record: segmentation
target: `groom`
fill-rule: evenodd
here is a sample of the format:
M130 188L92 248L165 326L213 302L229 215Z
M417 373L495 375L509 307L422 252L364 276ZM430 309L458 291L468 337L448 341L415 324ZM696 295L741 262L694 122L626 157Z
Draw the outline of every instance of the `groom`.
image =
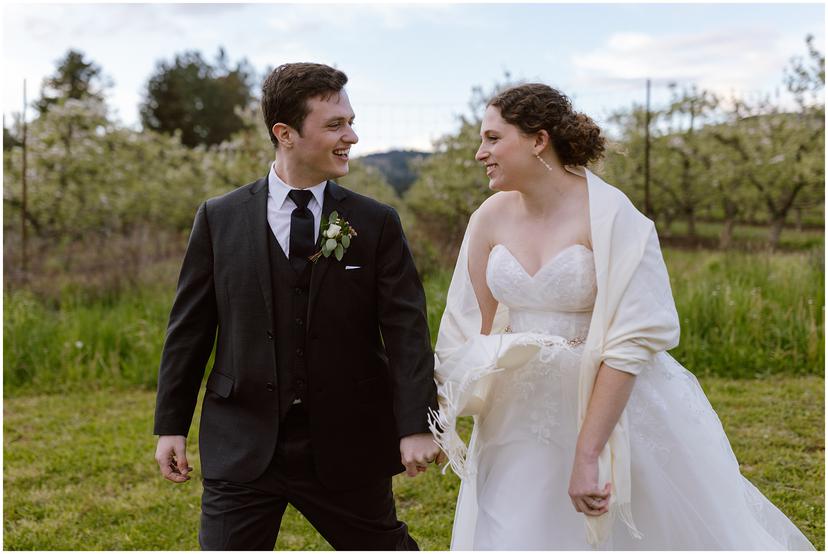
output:
M354 115L344 88L346 74L323 64L299 63L278 66L263 83L262 111L277 156L266 177L202 204L197 212L181 270L160 364L154 434L159 435L156 458L164 477L179 484L190 479L185 443L206 365L217 335L215 361L207 383L198 435L204 484L199 540L202 549L273 549L287 503L300 511L335 549L416 550L417 545L396 515L390 477L404 470L413 478L440 454L427 425L427 409L437 407L424 293L396 212L390 207L343 188L330 179L348 174L349 148L359 140L353 129ZM320 248L319 234L333 211L357 232L350 240L333 237L341 251L309 260Z

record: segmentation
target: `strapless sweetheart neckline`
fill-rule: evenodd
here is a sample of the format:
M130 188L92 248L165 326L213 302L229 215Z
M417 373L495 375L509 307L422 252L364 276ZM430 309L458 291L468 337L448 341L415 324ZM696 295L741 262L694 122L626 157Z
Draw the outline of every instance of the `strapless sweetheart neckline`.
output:
M513 254L508 247L501 243L497 243L490 251L489 258L491 255L498 246L502 247L530 280L533 280L548 267L550 266L567 251L576 247L580 247L589 252L593 252L591 250L582 244L576 243L563 248L550 259L542 264L538 270L534 274L530 274L521 263Z

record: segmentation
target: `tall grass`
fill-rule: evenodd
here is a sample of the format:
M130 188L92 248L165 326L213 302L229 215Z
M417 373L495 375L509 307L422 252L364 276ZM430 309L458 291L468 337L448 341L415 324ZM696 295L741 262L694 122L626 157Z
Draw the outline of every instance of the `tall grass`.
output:
M682 329L680 346L671 353L695 374L743 378L776 374L799 375L824 373L824 273L821 249L805 253L725 253L705 251L692 252L664 249ZM110 294L63 286L51 299L22 290L7 290L4 300L4 370L5 396L92 387L137 385L152 388L156 383L158 366L179 263L176 259L157 270L141 287ZM435 341L451 275L449 269L429 275L425 280L431 338Z
M745 377L761 377L769 374L820 375L824 372L824 266L822 249L801 253L778 254L666 251L665 255L681 325L681 342L672 354L694 373L740 378Z
M70 386L154 385L164 333L164 326L172 298L171 294L154 294L149 289L139 289L123 295L117 302L100 302L84 303L70 297L57 308L46 305L28 292L16 292L6 295L4 321L4 379L6 392L46 392Z

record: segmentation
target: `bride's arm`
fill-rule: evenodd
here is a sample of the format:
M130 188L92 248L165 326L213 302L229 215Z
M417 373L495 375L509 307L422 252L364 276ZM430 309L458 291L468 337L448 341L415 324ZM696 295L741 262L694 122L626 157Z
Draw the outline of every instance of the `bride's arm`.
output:
M487 335L491 332L495 315L497 310L498 303L492 294L486 282L486 270L491 246L487 231L491 227L486 223L487 211L482 209L469 221L469 231L468 266L470 278L479 306L481 314L481 334Z
M576 457L588 460L596 460L599 456L622 414L633 388L636 375L615 369L602 362L597 374L584 422L580 431L576 447Z
M569 489L569 493L576 510L591 515L599 515L606 512L610 490L598 482L598 458L616 425L627 403L635 383L635 374L614 369L605 363L601 363L589 402L586 415L577 440L575 456Z

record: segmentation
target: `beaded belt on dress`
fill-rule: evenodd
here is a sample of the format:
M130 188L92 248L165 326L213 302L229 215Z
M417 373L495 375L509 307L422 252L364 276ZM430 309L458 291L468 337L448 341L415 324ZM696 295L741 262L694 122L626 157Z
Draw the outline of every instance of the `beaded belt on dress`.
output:
M585 337L575 337L577 338L570 339L566 341L566 344L570 346L576 346L585 342ZM505 329L505 333L512 333L513 331L510 325L507 325Z

